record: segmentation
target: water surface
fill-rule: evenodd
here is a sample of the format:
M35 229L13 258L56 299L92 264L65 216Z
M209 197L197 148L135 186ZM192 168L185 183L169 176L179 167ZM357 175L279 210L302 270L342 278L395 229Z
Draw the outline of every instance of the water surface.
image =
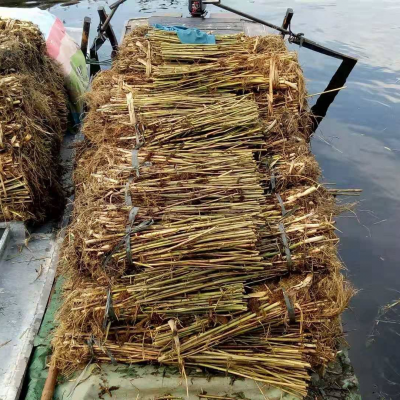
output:
M360 291L352 302L352 310L345 315L345 328L351 348L350 355L360 382L363 399L400 399L400 327L396 308L380 318L381 322L372 330L380 308L400 297L400 57L400 3L396 0L285 0L226 0L224 2L279 25L288 6L296 11L291 28L320 43L359 58L359 62L347 83L347 88L339 94L312 140L313 151L322 167L325 182L335 182L339 188L362 188L364 192L355 214L338 218L341 240L340 255L347 267L350 279ZM62 19L67 26L80 27L85 16L91 16L93 21L97 21L97 6L104 5L107 9L107 2L88 0L77 2L2 0L1 6L40 6L48 9ZM118 11L112 23L119 39L124 22L131 17L147 16L155 12L187 12L186 0L128 0ZM340 62L304 49L297 48L307 81L309 93L322 92ZM110 49L105 47L101 54L108 58ZM210 11L219 12L215 7L209 7ZM92 26L92 36L96 30Z

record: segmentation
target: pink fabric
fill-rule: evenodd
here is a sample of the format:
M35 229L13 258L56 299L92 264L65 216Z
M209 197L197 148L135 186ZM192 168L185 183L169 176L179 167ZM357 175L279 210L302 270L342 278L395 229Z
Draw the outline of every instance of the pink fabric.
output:
M59 55L61 47L61 43L66 33L62 21L57 17L51 29L46 42L48 55L52 58L57 59Z

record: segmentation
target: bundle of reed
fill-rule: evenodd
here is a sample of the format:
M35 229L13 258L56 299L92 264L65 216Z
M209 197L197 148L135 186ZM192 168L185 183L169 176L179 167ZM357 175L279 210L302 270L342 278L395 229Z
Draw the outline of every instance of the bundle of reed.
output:
M113 363L119 362L130 364L149 362L156 362L159 350L141 343L131 343L133 342L118 343L111 341L100 342L99 340L90 341L94 336L89 336L84 341L74 337L66 337L57 342L57 349L55 353L58 357L57 363L57 367L65 376L69 376L76 371L76 363L80 364L95 359L99 362L108 363L111 359ZM59 351L63 347L63 352ZM76 360L72 363L70 360Z
M299 154L296 152L291 152L290 143L286 149L289 154L273 154L270 147L268 152L262 152L259 162L259 170L263 176L263 188L271 190L273 185L275 191L280 192L288 188L300 185L315 184L318 180L320 173L319 165L313 156L309 154ZM295 151L299 149L292 149Z
M262 275L254 268L238 268L233 265L229 276L224 272L224 268L218 269L218 265L202 269L200 264L189 267L179 265L171 271L160 267L156 269L157 276L152 270L138 273L115 280L116 283L110 286L96 286L88 284L74 290L66 310L70 314L75 316L74 323L83 323L91 326L87 332L95 333L98 337L103 338L105 332L96 328L102 326L108 295L112 301L112 308L118 321L118 326L124 326L132 328L132 335L135 331L134 325L144 320L150 322L152 317L157 315L158 321L166 320L171 317L187 318L192 319L193 315L207 315L211 316L235 313L247 310L247 303L244 291L244 282L250 282L252 278L258 278ZM109 338L113 332L108 332ZM112 329L117 328L114 323Z
M176 33L158 31L150 41L149 36L143 38L147 29L139 28L139 34L134 34L121 49L120 61L136 65L131 58L139 57L139 65L146 70L147 77L143 79L143 73L122 75L117 61L112 71L105 77L100 75L95 81L95 93L88 96L91 110L87 117L84 132L89 140L98 144L105 141L135 148L139 135L149 147L166 146L173 149L177 146L194 149L209 149L246 147L251 148L262 148L273 123L278 127L287 113L296 119L303 119L301 113L305 106L305 91L304 80L295 54L288 52L280 38L257 38L249 45L248 39L239 39L247 43L245 52L235 52L231 55L225 53L221 59L204 64L194 63L176 64L159 60L152 64L150 58L145 62L142 56L149 54L152 58L157 52L149 52L150 43L162 45L164 36L169 38ZM272 44L276 52L262 53L262 49L267 47L260 42ZM228 42L238 40L235 36L227 38ZM250 94L238 96L238 91ZM255 52L248 49L258 48ZM177 42L176 46L183 46Z
M230 296L243 306L243 301L248 302L248 309L236 310L234 302L229 310L228 302L220 308L205 306L201 299L204 287L195 274L187 274L187 286L175 278L167 279L165 289L162 284L163 276L155 284L156 274L145 276L127 276L109 291L106 286L96 286L92 282L70 295L61 312L69 314L55 338L62 362L61 367L71 370L95 355L102 361L116 360L124 362L157 361L166 364L175 364L182 368L194 366L223 371L274 385L298 394L305 395L309 378L308 370L313 366L333 359L335 355L333 330L338 328L332 322L346 306L352 293L352 289L343 285L343 278L337 270L334 280L327 276L318 279L310 273L307 277L293 276L276 284L265 284L244 295L241 287L237 285L238 294L233 287L223 286L219 294L222 302L224 296ZM282 293L283 288L294 308L290 311ZM122 284L123 280L141 280L144 284ZM219 281L210 282L210 289L218 291ZM109 307L112 307L113 319L108 319ZM197 292L190 293L190 289L197 284ZM87 345L93 335L97 338Z
M208 329L195 323L199 330L194 335L181 337L178 329L179 345L170 337L169 344L160 340L154 342L164 346L158 360L165 363L180 363L224 370L226 369L231 373L250 378L256 378L265 382L273 377L283 379L273 384L285 387L284 383L290 381L290 368L295 366L291 357L291 351L297 354L299 363L303 368L302 380L307 381L308 377L305 369L311 366L323 364L335 358L335 341L341 334L337 318L347 305L353 291L350 287L343 285L343 278L337 270L334 275L338 279L335 281L330 275L318 280L310 274L304 279L299 277L284 279L277 285L265 284L265 290L250 293L249 312L232 316L226 321ZM273 353L269 350L274 350L281 355L281 367L288 366L289 370L273 371L279 361L273 360ZM259 374L249 373L254 365L260 362L272 363L258 370ZM282 288L286 289L287 296L291 297L292 312L282 298ZM215 355L216 359L212 359L211 355ZM282 352L288 352L285 357ZM240 358L245 354L246 358Z
M334 360L337 352L338 343L344 343L344 337L340 317L344 310L348 307L350 300L356 292L341 272L342 265L336 253L333 253L328 261L331 268L323 273L311 271L307 275L293 274L289 275L277 281L261 285L257 290L275 296L284 292L292 305L300 310L300 319L295 319L301 324L300 329L313 345L308 347L314 349L307 355L307 359L313 367L318 367ZM304 304L313 304L314 308L310 307L308 316Z
M254 37L250 37L243 34L230 34L226 35L216 34L215 37L217 46L222 46L229 52L233 54L241 53L242 49L248 52L259 53L267 53L283 51L286 47L282 38L276 35L270 35ZM181 45L180 40L175 32L165 31L150 27L147 32L146 37L153 41L168 45ZM196 52L200 48L204 47L208 48L209 45L205 46L193 45L189 49ZM177 46L176 49L179 53L182 46ZM128 35L126 39L130 42L130 36Z
M94 282L82 287L69 296L61 311L67 314L55 338L60 367L70 372L95 355L100 361L116 360L122 362L157 361L182 367L198 366L226 372L272 384L298 394L305 395L309 376L307 372L312 365L318 365L333 359L335 355L335 339L341 335L336 318L347 305L353 290L343 284L343 276L336 270L334 276L336 281L329 275L318 279L311 274L304 278L294 275L275 284L266 284L245 296L250 310L241 312L218 310L223 313L219 316L205 307L196 308L201 296L186 294L184 290L179 294L179 280L167 279L165 283L172 288L171 296L157 302L158 293L162 291L168 296L168 289L163 287L163 276L154 284L158 271L153 275L149 273L141 278L146 287L125 284L117 285L109 292L112 302L108 300L108 286L96 287ZM286 302L282 298L283 287L292 302L295 321L290 321ZM186 277L196 281L198 291L205 290L198 276L190 275ZM116 319L107 320L110 304ZM163 301L170 309L166 311L156 307ZM175 298L183 309L177 311L176 303L167 301ZM122 278L130 282L137 279L136 275ZM180 287L191 287L190 280ZM258 365L257 370L250 369L248 365ZM174 313L178 313L178 318L170 320ZM156 305L155 309L146 308L150 305Z
M43 65L45 61L43 56L46 52L46 46L41 33L36 25L28 22L10 19L0 19L0 71L2 75L19 72L20 73L26 73L29 71L39 71L43 69Z
M300 72L296 54L285 51L281 53L250 55L234 55L224 58L223 61L204 64L178 65L167 63L153 68L151 86L157 91L166 90L176 90L178 84L181 91L190 93L222 91L220 92L249 91L262 92L269 89L277 91L289 91L294 94L299 91L298 81ZM145 89L151 85L142 85Z
M0 218L3 220L8 220L17 219L26 220L32 218L34 214L30 213L32 200L28 186L23 174L16 160L14 160L10 152L0 153L0 177L1 181L0 198L0 205L1 209Z
M86 120L87 137L95 143L106 140L111 141L114 137L106 134L111 130L123 137L119 140L128 140L134 133L131 117L128 119L130 109L135 111L136 122L142 122L151 134L161 123L185 125L186 129L190 129L190 124L197 119L197 113L201 113L198 118L206 122L202 116L210 112L224 119L224 108L227 107L226 114L229 115L230 106L236 106L247 111L250 117L257 120L251 122L247 119L237 120L241 114L235 117L236 121L245 125L264 125L264 140L268 140L272 134L276 135L283 125L301 124L300 129L309 128L310 122L308 115L302 111L304 107L304 88L296 89L298 84L302 88L301 79L294 79L293 85L285 87L272 83L271 95L266 101L259 93L253 96L249 79L238 80L238 72L233 70L232 75L222 71L223 81L219 82L218 77L200 70L198 74L188 80L188 85L192 85L193 89L183 87L186 81L170 81L171 85L167 87L158 87L156 81L147 85L142 82L132 83L130 77L115 75L110 71L107 75L102 74L94 80L95 90L86 96L91 110ZM96 136L91 132L97 124L103 126L102 130L104 134ZM248 93L247 96L237 96L237 90ZM201 129L201 125L194 123L193 129ZM261 80L253 83L260 89ZM205 86L201 86L200 80L205 80ZM161 131L170 129L167 124ZM262 143L258 140L255 144L260 147ZM267 77L265 81L269 84L271 78ZM117 121L121 116L125 116L122 121ZM174 120L170 112L176 113ZM286 133L285 137L292 137ZM289 115L292 121L288 121ZM128 100L127 95L132 97Z
M17 74L28 75L34 77L38 84L42 85L42 92L54 98L54 105L60 114L60 119L62 124L66 123L65 105L66 101L63 86L64 79L59 66L47 54L46 44L43 36L37 26L30 22L8 19L0 19L0 75Z
M63 335L87 340L91 334L102 340L130 341L134 339L164 351L173 352L173 336L168 322L171 317L175 318L180 339L183 344L190 337L195 344L198 336L207 333L207 337L216 338L212 329L218 326L218 331L234 329L235 335L241 335L241 343L255 341L254 337L239 329L244 326L242 322L249 321L251 331L258 331L264 339L278 341L283 329L288 333L301 327L300 332L306 333L306 337L318 337L321 350L331 348L324 357L330 359L334 342L330 324L345 308L354 291L346 281L338 268L328 274L310 274L305 275L293 274L278 281L252 284L245 284L246 292L243 291L243 286L233 282L247 278L233 274L232 279L222 283L223 289L219 293L221 301L231 296L247 306L243 311L252 310L246 313L234 311L235 306L228 310L229 305L225 304L219 309L217 304L195 310L196 305L201 303L200 294L217 290L218 285L209 271L190 272L189 268L182 268L178 271L158 276L150 271L121 278L110 286L86 280L65 290L68 294L60 313L65 315ZM166 304L180 301L182 311L174 310L174 305L160 313L156 301L157 297ZM283 298L283 289L294 308L294 316L297 322L290 322L286 302ZM261 324L257 327L255 317L269 324L268 330ZM110 308L115 316L104 326L104 321L109 316ZM204 339L204 343L209 343L211 347L221 342L220 336L215 343ZM209 278L209 288L201 286ZM151 311L148 305L153 303L157 306ZM162 284L164 278L166 285L165 289ZM232 335L226 334L228 341ZM219 271L210 271L213 275ZM261 313L261 307L267 308ZM215 294L208 293L210 298Z
M257 312L249 311L239 314L230 318L227 322L213 326L204 331L200 331L180 341L178 349L174 341L169 340L169 346L164 346L163 352L157 361L166 363L176 361L180 358L190 357L216 347L224 342L234 340L238 337L247 335L252 336L252 331L258 332L260 329L266 332L271 329L284 325L287 312L287 307L283 301L270 302L266 295L263 301L259 301ZM309 310L316 311L321 304L311 304L309 308L302 307L303 317ZM298 314L297 319L300 315L300 311L296 310ZM268 335L266 335L266 340L268 340Z
M107 199L107 204L120 203L124 202L126 185L129 180L129 191L133 204L140 207L153 205L161 211L168 210L185 211L184 206L196 206L196 215L201 215L205 213L214 213L219 209L223 212L225 207L230 215L236 206L239 212L248 211L256 211L264 199L263 190L260 186L261 175L258 171L256 162L250 150L215 151L186 151L150 150L146 147L134 151L105 145L88 152L80 158L77 165L76 178L77 182L85 182L87 187L91 181L95 187L96 196L101 197L111 191ZM160 219L161 215L152 217Z
M150 76L153 65L159 65L165 62L195 63L210 62L232 55L254 53L265 53L285 51L286 49L284 42L281 38L275 35L264 37L251 38L241 34L237 35L216 35L216 45L186 45L181 43L176 32L172 32L164 31L150 27L138 27L125 37L117 58L114 64L114 68L120 73L137 72L144 72Z
M289 134L282 135L282 126L297 125L297 136L304 136L305 144L307 144L310 121L306 114L301 112L303 106L302 92L291 89L283 91L289 100L281 103L271 101L266 103L260 102L260 97L250 94L238 96L232 93L212 93L206 92L194 93L169 89L161 92L148 91L153 87L153 83L148 89L143 85L135 87L120 81L110 89L105 83L105 88L98 90L90 96L91 110L86 119L84 130L86 137L93 143L100 144L104 142L113 143L119 146L136 147L138 138L148 147L157 148L161 146L173 149L177 147L192 149L249 148L255 150L275 146L288 140ZM279 90L269 98L274 98L282 91ZM205 75L210 82L214 78ZM223 79L230 80L229 75ZM289 114L291 121L287 121Z
M78 161L82 190L76 201L74 220L70 229L71 245L71 256L78 264L80 269L90 271L99 267L99 261L119 245L127 235L127 227L131 226L130 232L132 244L142 249L141 258L144 253L146 238L163 247L162 242L169 236L174 241L180 237L190 239L187 245L191 248L199 241L223 240L225 228L231 223L233 231L236 227L244 230L236 233L245 246L256 241L254 229L260 223L261 205L264 198L256 163L250 150L236 150L228 152L152 151L145 148L133 152L124 149L105 146L92 151ZM125 269L125 252L116 251L109 261L111 266L116 264ZM138 208L133 220L131 214L133 205ZM176 250L176 255L183 254L185 246ZM137 231L136 227L146 225L146 231ZM131 247L131 256L136 258L136 251ZM173 253L164 256L172 260Z
M33 219L40 220L58 211L62 206L63 193L59 179L60 173L58 165L58 156L62 135L66 125L66 117L67 113L65 101L59 103L63 88L59 87L61 95L57 97L51 96L34 77L26 75L10 75L0 78L0 115L1 135L0 146L3 151L0 155L2 168L1 173L0 200L1 205L0 220L20 220Z
M133 203L140 207L135 220L135 226L145 226L146 221L154 221L154 225L147 227L146 231L136 233L133 227L130 247L133 266L150 268L186 265L203 268L215 266L229 268L229 264L208 260L196 260L201 257L209 258L228 257L218 245L218 239L232 244L238 242L229 242L229 235L236 235L240 245L250 246L244 257L234 263L246 262L246 270L258 269L261 274L258 278L274 278L291 270L303 271L329 268L329 259L338 240L334 233L333 209L326 204L322 207L318 205L312 195L324 189L315 187L302 187L288 191L283 197L283 201L286 206L286 216L282 216L282 209L279 200L273 195L266 198L266 204L261 207L260 188L256 186L255 199L249 194L235 194L235 186L231 195L232 203L225 203L225 195L221 193L222 186L218 186L210 191L210 187L202 189L194 197L188 196L188 186L180 187L172 182L171 191L163 191L159 194L156 187L154 194L156 201L152 207L151 190L143 199L142 194L134 184L132 194ZM107 272L117 276L127 269L125 245L126 229L130 226L129 213L132 208L124 203L125 185L119 185L120 191L110 190L109 185L103 188L106 193L105 197L99 201L89 204L77 204L78 215L71 227L70 234L73 239L70 245L70 259L82 271L99 272L99 266L103 265ZM162 247L180 246L179 250L171 253L160 251ZM282 241L283 228L291 258L287 259L287 251ZM198 242L209 242L210 247L196 250ZM230 223L233 229L226 237L224 225L228 229ZM256 252L250 250L255 239L257 243ZM186 254L199 252L194 258L187 258ZM185 245L181 248L176 236ZM158 252L154 253L151 248L159 248ZM236 227L240 228L240 232L233 232ZM87 202L88 197L86 192L83 196ZM260 264L260 255L265 261ZM104 266L104 260L108 258L108 263ZM222 252L213 253L217 249ZM250 196L247 201L244 196ZM215 246L210 244L215 240Z
M204 352L186 357L184 363L185 372L192 367L203 368L212 371L227 373L272 385L281 388L285 391L300 396L306 396L310 377L308 371L311 366L307 361L306 356L313 351L307 346L314 346L306 342L302 335L288 335L290 340L297 341L293 343L282 344L283 340L260 340L256 349L252 346L246 346L235 343L233 351L229 351L229 345ZM64 338L63 345L67 350L63 355L82 363L94 358L99 362L120 362L130 364L148 362L157 362L160 349L153 346L137 342L117 342L110 340L102 342L98 339L89 345L83 341L72 338ZM76 366L61 358L57 366L66 374L76 371ZM181 366L180 362L166 362L163 364Z
M338 321L353 292L340 273L341 264L337 257L333 217L336 212L332 196L318 184L319 169L309 149L310 120L306 108L304 80L295 55L287 51L280 37L248 38L241 35L217 37L217 46L183 46L175 33L139 27L126 40L111 71L96 78L84 129L89 147L78 160L75 178L79 186L74 218L65 245L63 262L70 276L65 292L66 298L59 315L61 323L54 337L55 355L60 370L70 372L94 357L101 361L156 362L178 366L184 377L189 367L199 367L254 379L302 396L306 396L310 369L334 359L337 340L342 336Z
M285 50L278 53L258 54L244 54L226 55L222 60L203 64L175 64L168 62L152 67L151 74L141 82L132 74L124 75L112 74L120 77L131 90L139 89L144 91L161 92L165 91L174 92L178 95L195 93L236 92L256 92L260 104L273 104L290 106L292 102L295 107L297 102L304 106L304 97L305 91L304 80L298 62L296 54ZM104 82L104 78L99 80L108 86L110 82Z
M103 223L109 234L105 235L97 232L91 233L91 227L83 214L74 226L71 235L71 249L70 260L75 260L75 267L82 272L89 271L98 275L103 270L109 274L120 276L123 271L146 267L150 268L163 267L167 268L180 265L193 265L202 268L210 268L214 266L244 265L261 269L268 275L269 263L264 263L255 247L256 240L255 225L248 216L241 217L205 216L183 218L175 222L160 222L150 225L148 217L139 211L137 218L138 223L137 227L124 226L118 219L113 219L107 211L102 216L98 214L99 224ZM92 238L80 233L79 227L85 227L84 233L88 232L93 234ZM88 209L88 214L94 214L94 210ZM145 231L137 233L137 229L145 229ZM127 257L131 257L132 261L128 262ZM129 232L125 233L127 228Z
M173 93L163 93L163 95L129 95L114 99L94 112L89 113L84 129L84 133L89 140L95 143L109 142L133 148L141 143L145 143L147 148L156 149L160 147L194 149L198 150L213 149L261 146L262 142L262 132L257 105L249 96L193 96L180 96ZM103 127L100 133L98 127L100 122Z
M295 186L278 194L272 193L265 197L265 204L262 208L262 219L266 224L258 229L258 249L265 260L272 263L276 269L282 269L283 265L287 266L288 272L298 271L303 273L310 270L324 270L331 267L330 259L336 254L336 246L339 240L335 234L335 227L334 216L338 213L333 199L324 188L319 186Z

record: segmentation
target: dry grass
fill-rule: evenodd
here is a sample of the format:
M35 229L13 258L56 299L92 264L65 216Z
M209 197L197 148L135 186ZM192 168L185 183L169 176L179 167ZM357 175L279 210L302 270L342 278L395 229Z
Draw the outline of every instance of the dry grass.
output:
M217 46L181 46L175 34L139 28L127 38L112 69L96 78L92 93L87 96L90 108L84 129L87 138L76 166L77 199L73 221L67 236L61 266L69 278L65 287L65 300L58 317L61 323L54 337L55 361L66 375L95 356L99 361L154 362L177 365L185 378L187 368L195 367L224 372L278 386L287 392L305 396L310 378L309 371L334 359L338 340L342 337L339 318L354 291L343 277L337 255L334 217L337 209L330 193L318 183L320 170L309 149L310 119L306 109L304 80L295 55L287 51L281 37L247 38L242 35L217 37Z
M63 79L57 65L45 54L45 43L39 31L34 25L11 20L0 20L0 152L0 220L42 220L57 213L62 207L63 192L60 183L60 171L58 156L63 133L66 128L67 118L66 100L63 84Z

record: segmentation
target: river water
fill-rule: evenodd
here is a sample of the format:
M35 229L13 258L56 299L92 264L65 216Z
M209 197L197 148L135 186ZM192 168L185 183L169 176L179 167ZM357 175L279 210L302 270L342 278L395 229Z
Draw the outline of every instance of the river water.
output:
M295 32L304 32L307 37L327 46L359 58L359 62L347 82L347 89L340 92L312 139L313 150L323 170L323 182L335 182L339 188L363 188L356 213L337 218L341 239L340 254L352 282L360 291L352 301L352 309L345 314L344 325L351 348L350 356L360 382L363 399L400 399L400 326L400 308L394 307L384 315L378 316L379 308L400 298L400 176L400 32L400 2L396 0L270 0L224 0L230 5L279 25L288 6L295 10L292 28ZM97 7L108 2L90 0L76 1L1 0L1 6L46 7L68 26L81 27L84 16L92 16L92 21L97 22ZM187 16L186 0L128 0L118 11L113 21L114 30L120 39L124 22L131 17L147 16L156 12L181 12ZM303 48L297 48L310 93L323 91L339 64L337 60L317 54ZM110 48L104 47L103 53L108 59ZM211 12L219 12L215 7L209 7Z

